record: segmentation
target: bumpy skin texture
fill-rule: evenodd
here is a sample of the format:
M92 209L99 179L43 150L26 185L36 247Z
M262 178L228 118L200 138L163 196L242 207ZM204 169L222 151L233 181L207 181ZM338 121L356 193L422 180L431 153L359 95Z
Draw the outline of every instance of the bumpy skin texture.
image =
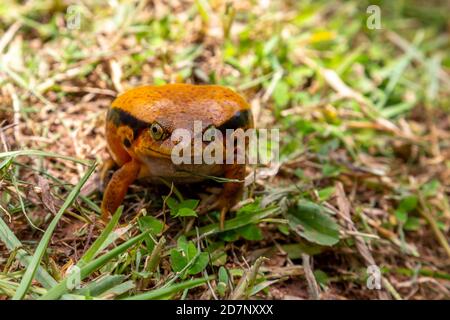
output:
M222 176L243 181L245 177L245 165L239 164L215 164L211 165L199 164L173 165L171 158L171 152L176 143L171 140L171 135L174 130L180 128L188 130L193 138L194 126L194 121L202 121L202 131L212 126L224 132L228 129L245 129L253 127L253 120L249 104L239 95L226 87L208 85L170 84L162 86L146 86L133 89L119 96L112 104L107 116L106 131L107 147L115 163L120 167L114 174L106 188L102 203L102 220L108 220L122 202L129 186L136 178L144 178L153 179L160 177L169 181L186 183L199 181L203 175ZM222 193L213 207L221 209L221 224L223 225L225 214L237 200L243 188L243 182L225 182ZM157 126L157 138L152 130Z

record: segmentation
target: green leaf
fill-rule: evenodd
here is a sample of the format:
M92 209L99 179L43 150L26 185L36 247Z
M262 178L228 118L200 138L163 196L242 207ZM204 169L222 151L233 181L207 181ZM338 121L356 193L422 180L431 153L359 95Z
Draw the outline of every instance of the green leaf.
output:
M142 231L147 230L151 233L155 235L161 233L163 230L164 226L163 222L156 218L152 216L144 216L138 219L139 226L141 230Z
M170 252L170 260L172 268L175 272L180 272L187 265L188 261L186 257L180 252L176 249L172 249Z
M228 283L229 279L228 273L225 267L221 266L219 269L218 273L218 277L220 282Z
M326 287L329 283L329 278L327 274L323 271L319 269L318 269L314 271L314 276L317 281L322 287Z
M183 217L189 217L191 216L196 217L197 215L197 213L193 210L189 208L180 208L178 211L176 216Z
M335 188L333 187L327 187L318 191L319 199L321 201L327 201L335 192Z
M185 251L184 251L186 256L188 260L189 261L190 261L197 255L198 251L197 247L195 245L192 241L189 241L187 247Z
M289 88L288 84L282 81L281 81L277 83L273 92L273 98L275 103L278 108L281 108L285 107L288 103L290 98L289 95Z
M187 217L192 216L196 217L197 213L195 212L195 208L196 208L199 202L199 200L191 199L184 200L180 202L172 198L166 196L165 200L168 207L170 208L171 214L174 217Z
M287 236L289 236L290 230L288 225L283 224L279 224L278 226L277 224L277 229L283 234Z
M230 231L227 231L220 233L220 238L225 241L228 242L233 242L238 240L240 236L239 235L237 231L233 230L228 230Z
M164 226L163 222L152 216L144 216L140 218L139 218L138 222L139 228L142 232L146 230L149 230L150 235L149 235L145 238L145 242L147 247L148 252L152 252L154 248L155 244L153 239L149 236L152 235L154 236L162 232L164 228Z
M263 236L260 229L255 224L251 224L240 228L236 230L244 239L248 240L252 240L254 241L263 239Z
M209 256L208 253L204 252L201 252L197 257L194 263L189 269L188 273L192 275L194 275L201 272L205 269L208 264L209 260Z
M425 196L426 197L435 196L438 191L440 187L440 183L438 180L434 179L429 182L425 184L421 187L421 190Z
M179 204L179 208L187 208L193 210L196 208L199 202L199 200L193 199L188 199L183 201Z
M164 197L165 201L167 205L171 211L171 212L174 216L178 210L179 206L179 204L177 200L173 198L169 197Z
M408 212L407 212L403 210L397 209L395 212L395 216L399 222L403 224L407 221L408 217Z
M301 200L296 204L288 209L287 216L291 229L299 235L312 242L322 245L332 246L339 241L339 227L335 220L328 214L322 206L305 200Z
M403 211L408 213L412 211L416 208L418 203L418 199L417 196L413 195L411 195L402 199L398 207L398 210Z
M217 285L217 291L221 297L224 297L226 293L227 289L227 284L224 282L219 281Z
M400 202L397 209L395 211L395 215L397 219L401 224L405 224L408 219L408 213L414 210L417 206L418 202L418 198L414 195L410 195L403 198Z
M188 243L187 238L183 235L179 237L177 241L177 247L183 251L183 252L187 252L188 250Z
M237 215L250 214L261 210L260 205L260 198L257 199L257 200L251 203L247 204L242 207L237 211Z

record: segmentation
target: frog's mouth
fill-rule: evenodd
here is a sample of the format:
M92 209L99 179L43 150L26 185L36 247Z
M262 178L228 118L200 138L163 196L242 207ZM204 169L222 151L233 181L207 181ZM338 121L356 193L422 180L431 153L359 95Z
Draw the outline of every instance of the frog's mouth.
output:
M160 150L152 149L154 148L146 147L148 148L144 148L150 153L147 155L151 155L162 158L166 158L170 159L171 157L171 150L167 153Z

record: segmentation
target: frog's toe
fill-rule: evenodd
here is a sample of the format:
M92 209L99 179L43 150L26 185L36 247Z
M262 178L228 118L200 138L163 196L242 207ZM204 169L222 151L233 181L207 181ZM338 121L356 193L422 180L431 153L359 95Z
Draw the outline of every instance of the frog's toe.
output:
M219 224L220 230L224 230L224 226L226 218L226 215L229 210L229 207L227 206L221 208Z
M215 210L220 210L220 217L219 221L220 229L223 230L227 212L229 211L233 202L229 199L223 197L219 197L217 200L208 207L208 211Z

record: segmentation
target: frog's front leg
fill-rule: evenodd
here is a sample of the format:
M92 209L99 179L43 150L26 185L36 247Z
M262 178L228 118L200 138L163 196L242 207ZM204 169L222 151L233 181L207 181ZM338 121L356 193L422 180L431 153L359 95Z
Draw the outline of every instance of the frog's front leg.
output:
M245 175L245 164L226 164L225 166L224 177L228 179L239 180L238 182L225 182L223 189L219 196L219 199L214 203L212 207L220 209L220 228L223 229L225 220L226 214L237 202L242 195L244 185Z
M115 212L122 202L126 194L128 188L138 176L141 166L139 162L133 159L129 160L131 161L125 163L114 173L111 179L108 184L104 193L101 208L102 214L101 216L102 220L106 222L110 217Z

